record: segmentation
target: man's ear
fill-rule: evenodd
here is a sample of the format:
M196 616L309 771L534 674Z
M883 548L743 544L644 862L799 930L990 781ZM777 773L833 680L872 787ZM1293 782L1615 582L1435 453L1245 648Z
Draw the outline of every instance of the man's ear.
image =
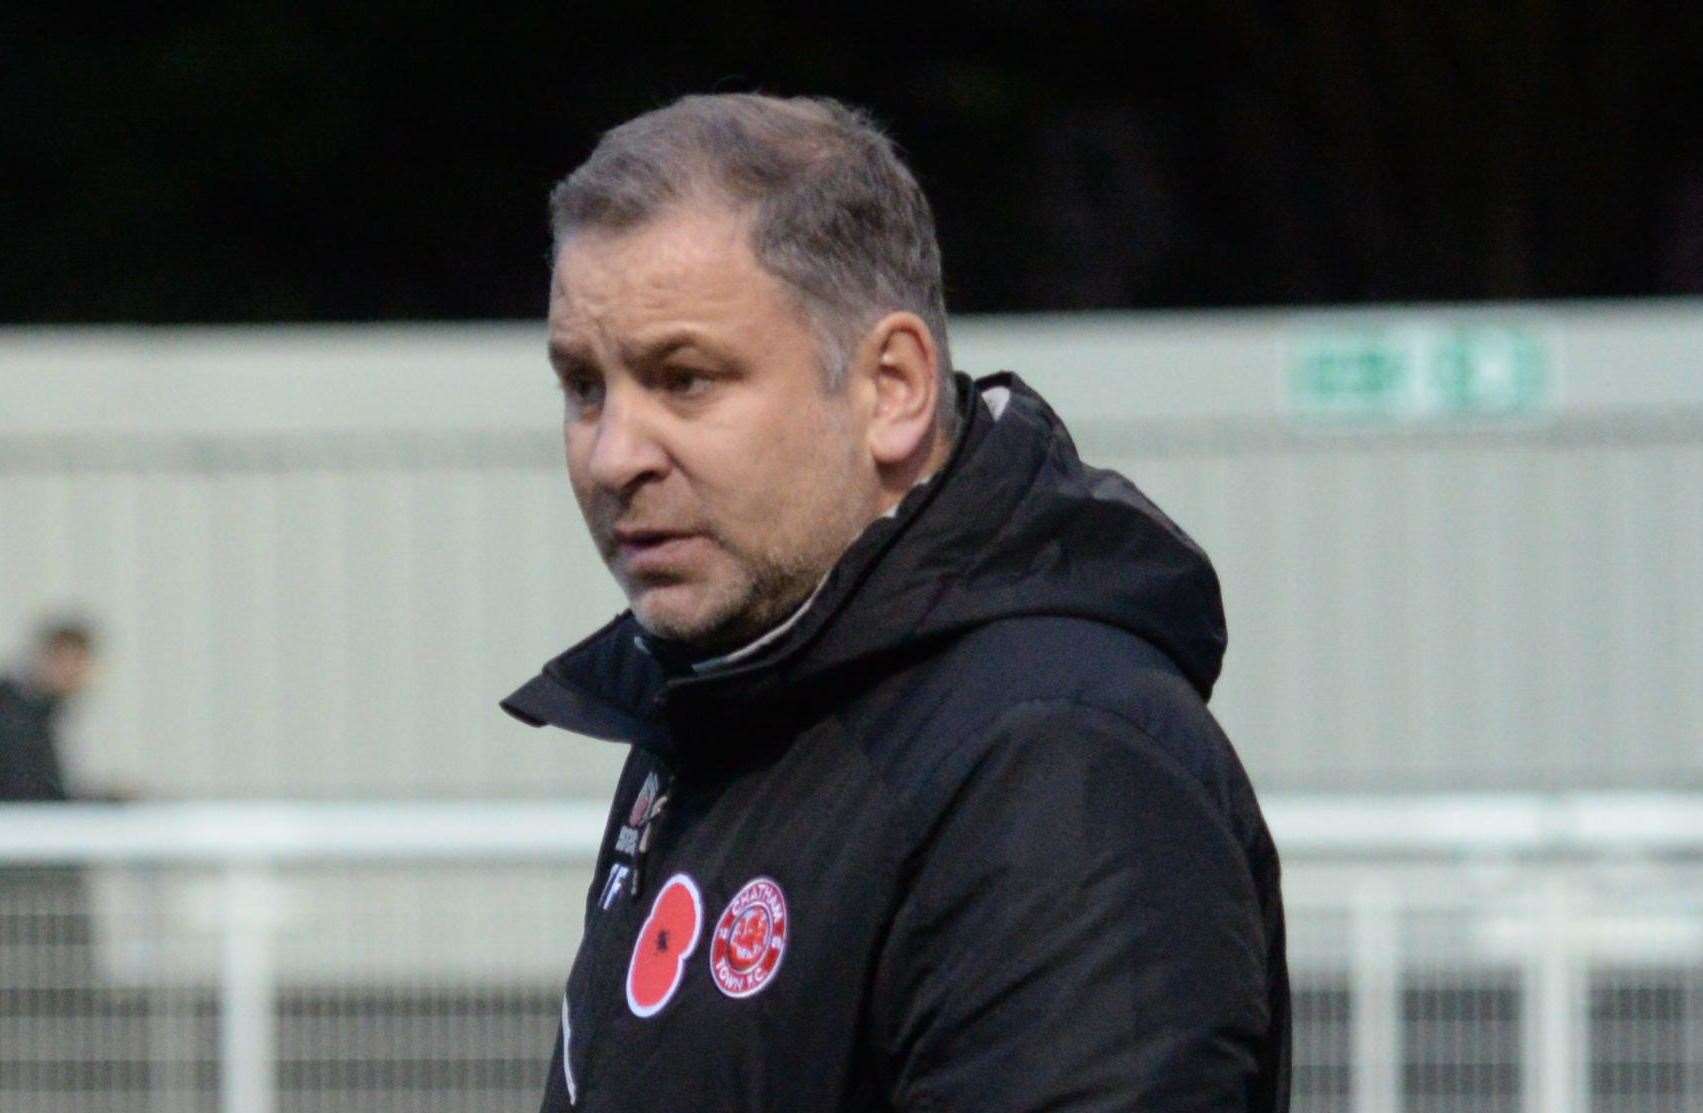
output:
M934 446L939 395L938 348L926 324L914 313L899 310L880 319L868 335L865 350L869 355L870 385L873 389L873 405L867 430L869 453L879 467L901 466L918 456L926 457Z

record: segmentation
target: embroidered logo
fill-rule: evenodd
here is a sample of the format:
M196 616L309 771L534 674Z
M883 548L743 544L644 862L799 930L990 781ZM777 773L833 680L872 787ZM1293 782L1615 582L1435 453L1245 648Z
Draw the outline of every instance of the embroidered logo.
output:
M646 777L629 812L627 822L617 834L616 851L633 857L638 853L642 831L660 810L663 801L659 800L660 782L656 772L651 772Z
M636 798L629 814L628 825L635 828L642 827L649 817L649 813L659 790L659 780L655 772L651 772L647 776Z
M653 1016L667 1004L683 981L687 960L696 948L703 919L701 899L696 883L685 873L671 876L661 888L635 942L626 980L626 995L631 1012L642 1018Z
M631 868L625 864L615 863L611 866L600 900L600 908L605 911L611 909L623 890L622 887L631 874Z
M789 930L787 906L781 887L772 879L760 877L750 881L736 893L718 920L711 943L710 962L713 979L723 994L734 998L746 998L762 990L775 975L784 956Z

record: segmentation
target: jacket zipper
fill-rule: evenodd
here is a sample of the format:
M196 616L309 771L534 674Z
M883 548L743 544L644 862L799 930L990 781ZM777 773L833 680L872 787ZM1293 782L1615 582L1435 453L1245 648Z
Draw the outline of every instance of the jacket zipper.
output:
M612 964L621 972L617 977L624 977L626 952L633 946L628 921L634 931L643 921L643 912L635 905L644 888L641 878L643 863L654 837L652 833L662 817L674 780L672 772L659 765L660 787L641 824L639 841L632 856L632 864L624 884L631 901L630 910L607 929L616 937L612 950L608 933L598 939L591 956L586 984L594 999L602 1000L602 983ZM600 1064L592 1060L599 1047L593 1040L585 1046L581 1070L575 1076L579 1096L583 1097L593 1093L592 1081L599 1075ZM595 1027L599 1030L606 1028L609 1014L616 1006L595 1007ZM617 992L609 1001L621 1000L618 983Z

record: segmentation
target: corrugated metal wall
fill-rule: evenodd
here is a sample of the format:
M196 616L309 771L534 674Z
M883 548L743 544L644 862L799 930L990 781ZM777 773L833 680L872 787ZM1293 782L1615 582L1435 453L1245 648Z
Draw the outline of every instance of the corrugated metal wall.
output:
M1116 451L1112 430L1089 441L1175 512L1216 559L1230 616L1231 650L1215 708L1262 784L1295 788L1527 788L1697 784L1703 775L1703 425L1623 419L1610 425L1569 424L1514 432L1317 441L1294 435L1183 438L1139 457Z
M108 632L107 672L76 724L74 763L85 778L153 795L313 796L535 794L606 790L618 751L509 724L493 703L543 659L617 611L621 601L585 540L567 489L537 328L480 326L464 329L0 333L0 640L17 641L43 610L71 605L94 615ZM1703 771L1703 309L1684 303L1650 309L1587 308L1537 316L1565 388L1519 420L1318 427L1294 419L1283 389L1285 343L1338 318L1276 314L969 321L954 336L960 364L980 370L1015 365L1056 402L1089 459L1126 470L1209 549L1223 577L1231 625L1231 659L1214 705L1261 785L1274 788L1697 785Z
M5 593L0 625L24 627L40 604L75 599L110 632L107 675L78 726L80 764L91 779L128 785L150 795L425 796L562 792L592 765L604 776L614 765L614 747L574 744L512 724L494 705L557 645L609 618L621 602L582 534L551 442L531 437L527 463L516 463L513 448L477 438L462 443L380 435L355 441L307 437L264 445L222 445L211 456L181 444L136 445L95 467L71 454L0 472L0 579L35 591Z

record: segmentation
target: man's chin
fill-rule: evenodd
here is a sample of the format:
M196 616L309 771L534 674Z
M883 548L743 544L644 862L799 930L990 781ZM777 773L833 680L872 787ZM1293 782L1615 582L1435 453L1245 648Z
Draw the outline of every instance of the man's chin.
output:
M635 617L645 631L655 637L711 652L720 647L723 632L729 624L726 608L717 608L704 598L701 590L690 585L675 584L644 589L631 598L631 607Z

